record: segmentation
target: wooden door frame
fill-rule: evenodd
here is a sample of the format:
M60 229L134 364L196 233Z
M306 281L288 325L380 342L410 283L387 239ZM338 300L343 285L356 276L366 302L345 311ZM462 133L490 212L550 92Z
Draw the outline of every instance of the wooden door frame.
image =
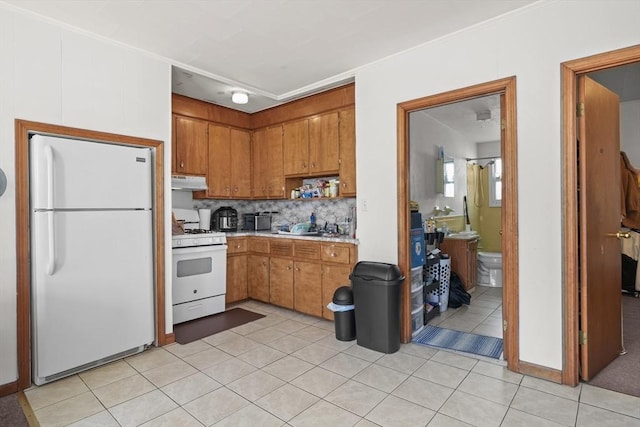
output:
M505 358L509 369L520 373L521 365L519 358L519 286L518 267L517 180L516 76L510 77L401 103L397 107L397 163L398 203L397 207L398 223L398 259L401 270L407 274L410 270L410 243L409 178L409 113L419 110L495 94L504 95L505 107L501 114L505 119L502 129L501 156L503 160L503 198L501 211L502 215L501 222L503 233L502 243L503 265L503 319L504 349ZM402 313L401 334L402 342L409 342L411 338L410 297L408 288L404 287L401 300Z
M30 318L31 298L30 294L29 217L29 158L28 139L30 133L40 133L58 136L113 142L123 145L154 148L154 188L155 198L153 207L154 213L155 257L154 269L156 284L155 294L156 330L156 342L159 347L172 341L172 334L167 335L165 331L165 269L164 196L164 143L161 141L120 135L15 119L16 209L16 241L17 271L16 287L17 299L17 348L18 368L17 391L27 389L31 384L31 339Z
M578 240L578 194L577 135L576 104L577 100L576 87L578 75L628 64L640 61L640 45L634 46L561 63L562 91L563 184L563 235L564 239L563 254L563 282L564 314L563 325L564 345L562 383L574 386L578 384L580 379L579 374L579 303L578 292L581 286L578 268L579 249Z

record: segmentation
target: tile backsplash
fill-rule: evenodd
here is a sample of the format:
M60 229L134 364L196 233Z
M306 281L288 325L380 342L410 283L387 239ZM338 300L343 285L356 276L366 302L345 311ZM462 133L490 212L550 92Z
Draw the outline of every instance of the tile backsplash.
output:
M272 230L276 231L280 226L287 224L294 224L302 222L308 222L311 212L315 213L318 226L323 227L326 222L330 224L342 224L355 212L356 198L318 198L320 199L296 200L213 200L209 199L205 200L193 199L193 207L197 209L207 208L213 211L224 206L229 206L237 210L240 222L238 227L242 229L242 215L246 213L259 212L272 212Z

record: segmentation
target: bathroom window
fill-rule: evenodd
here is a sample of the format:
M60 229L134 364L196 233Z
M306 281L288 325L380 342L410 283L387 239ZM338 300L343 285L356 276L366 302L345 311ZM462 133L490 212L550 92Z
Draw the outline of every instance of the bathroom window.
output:
M443 147L438 147L438 156L436 164L436 193L445 195L444 197L455 197L455 166L453 157L445 155Z
M444 162L444 197L455 197L455 183L454 185L455 177L455 168L453 159L450 158Z
M499 158L494 160L490 166L489 172L490 202L490 207L500 207L502 198L502 160Z

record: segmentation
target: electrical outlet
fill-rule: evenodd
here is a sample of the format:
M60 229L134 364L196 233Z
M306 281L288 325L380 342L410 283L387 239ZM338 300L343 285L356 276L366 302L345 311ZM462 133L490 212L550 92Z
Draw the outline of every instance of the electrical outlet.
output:
M368 212L368 203L366 199L363 199L362 202L362 211L364 212Z

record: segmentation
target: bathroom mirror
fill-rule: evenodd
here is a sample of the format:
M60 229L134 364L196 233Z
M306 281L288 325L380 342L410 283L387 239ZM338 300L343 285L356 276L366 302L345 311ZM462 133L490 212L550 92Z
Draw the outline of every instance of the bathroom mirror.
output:
M453 157L449 156L444 153L443 147L439 147L436 168L436 193L445 195L443 197L455 197L455 165Z

